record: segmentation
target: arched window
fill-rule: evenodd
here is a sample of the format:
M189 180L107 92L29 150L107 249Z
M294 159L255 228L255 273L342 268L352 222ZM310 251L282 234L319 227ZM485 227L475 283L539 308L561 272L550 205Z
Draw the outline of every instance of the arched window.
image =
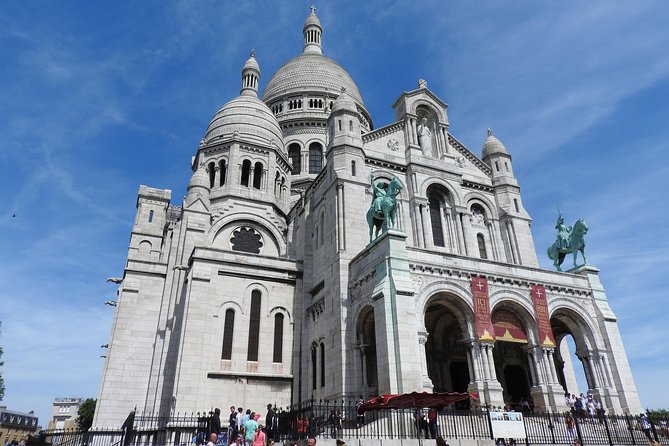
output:
M275 176L274 185L274 192L275 196L280 196L281 193L280 188L280 175L278 171L277 171Z
M282 363L282 357L283 335L284 315L281 313L276 313L274 320L274 337L273 360L274 363Z
M150 210L149 213L148 222L151 223L153 219L154 215L154 210Z
M320 371L321 375L320 384L321 387L325 387L325 346L323 342L321 342L320 347Z
M280 193L280 197L282 197L284 192L286 188L286 178L284 177L281 178Z
M321 172L322 166L322 148L320 144L315 142L309 145L309 174L317 174Z
M209 177L210 183L210 188L213 188L215 185L215 164L216 163L212 162L208 164L208 168L207 169Z
M244 160L242 166L241 181L241 185L244 186L248 187L249 185L249 181L251 169L251 162L248 160Z
M232 345L234 330L234 319L235 313L233 309L228 309L225 314L224 329L223 341L222 354L221 359L226 360L231 360L232 350Z
M297 174L301 173L301 149L298 143L293 143L289 145L289 149L288 151L289 157L292 162L293 169L292 170L292 174Z
M441 203L437 196L431 195L429 198L429 205L431 225L433 236L433 241L435 246L443 247L445 246L441 212Z
M312 382L312 390L315 390L317 386L317 350L315 345L313 345L311 350Z
M351 172L352 176L356 176L356 161L351 161Z
M258 348L259 342L260 320L261 294L257 289L252 292L251 301L250 318L247 357L247 361L258 361Z
M479 233L478 235L477 233L477 239L480 258L484 259L488 259L487 255L485 242L483 234Z
M220 177L219 185L222 186L224 185L226 181L227 171L227 165L225 160L221 160L219 163Z
M263 171L263 167L262 163L258 162L257 161L254 168L253 187L257 189L261 189L262 183Z

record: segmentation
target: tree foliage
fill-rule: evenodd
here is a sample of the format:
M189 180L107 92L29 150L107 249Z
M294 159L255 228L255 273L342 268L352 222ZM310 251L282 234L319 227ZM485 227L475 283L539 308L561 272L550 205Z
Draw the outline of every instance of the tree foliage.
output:
M92 425L95 411L96 403L96 399L88 398L79 406L77 420L76 420L78 429L81 431L88 431Z
M5 390L4 379L2 375L2 371L0 369L0 401L2 401L4 397L5 393ZM2 359L3 351L2 347L0 345L0 366L1 368L4 364L4 363L1 359ZM0 327L1 329L1 320L0 322ZM0 329L0 334L1 334L1 330Z
M648 409L648 415L653 419L659 419L668 420L669 418L669 410L667 409Z

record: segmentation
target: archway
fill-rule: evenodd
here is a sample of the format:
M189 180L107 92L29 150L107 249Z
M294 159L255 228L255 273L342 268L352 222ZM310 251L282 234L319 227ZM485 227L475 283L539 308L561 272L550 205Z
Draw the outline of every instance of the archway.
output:
M375 327L374 309L370 306L363 308L358 318L357 331L358 348L360 355L360 378L361 394L366 395L378 395L378 375Z
M564 308L559 308L551 316L550 323L557 344L554 355L556 371L560 383L566 392L575 394L588 393L597 386L591 368L582 359L591 349L592 341L586 323L583 318L571 310ZM576 365L580 363L580 368Z
M470 372L467 359L469 335L467 329L467 318L464 312L457 303L458 297L446 294L439 294L430 300L426 308L424 321L428 336L425 346L426 362L428 375L432 382L434 392L466 392L471 381Z
M531 316L523 309L516 304L509 302L502 302L493 309L491 317L495 333L496 341L493 355L497 377L503 389L503 397L507 406L516 410L522 410L521 402L525 399L532 404L531 387L531 372L526 351L528 344L531 344L528 327Z

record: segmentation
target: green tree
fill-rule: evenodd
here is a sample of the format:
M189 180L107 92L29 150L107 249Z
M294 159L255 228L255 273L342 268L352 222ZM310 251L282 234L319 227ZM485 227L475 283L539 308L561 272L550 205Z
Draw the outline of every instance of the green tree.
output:
M5 391L4 379L2 375L2 372L0 370L0 401L2 401L4 397ZM0 345L0 366L1 368L4 364L4 363L1 359L2 358L3 350L1 346ZM1 326L1 320L0 322L0 328ZM1 331L0 329L0 333L1 335Z
M92 425L95 411L96 403L96 399L88 398L79 406L77 420L76 420L78 429L82 431L88 431Z

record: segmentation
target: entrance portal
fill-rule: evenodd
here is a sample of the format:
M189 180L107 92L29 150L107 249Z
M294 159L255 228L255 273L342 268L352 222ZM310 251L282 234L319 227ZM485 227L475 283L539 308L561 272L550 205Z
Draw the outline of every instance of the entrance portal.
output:
M464 332L455 313L438 300L428 306L425 315L425 325L429 335L425 346L428 374L434 386L434 392L466 392L471 379L468 366L466 346L463 341Z

